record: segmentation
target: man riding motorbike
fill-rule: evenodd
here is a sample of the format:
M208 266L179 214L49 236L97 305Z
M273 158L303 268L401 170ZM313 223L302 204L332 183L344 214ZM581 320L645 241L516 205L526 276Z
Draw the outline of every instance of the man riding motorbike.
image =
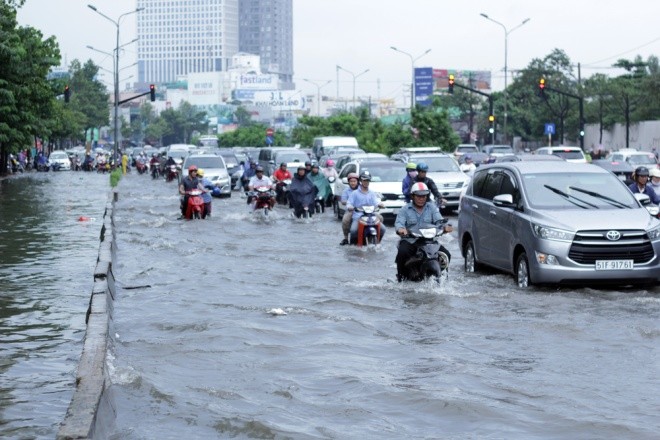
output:
M256 189L266 187L272 190L273 188L273 183L269 176L264 176L264 170L262 166L259 165L255 167L255 175L251 177L248 183L248 191L252 192ZM275 198L271 196L269 202L269 206L271 210L275 206ZM251 200L248 196L248 204Z
M420 182L425 184L428 188L430 192L434 196L436 203L439 207L445 203L446 203L446 199L442 198L442 196L437 188L436 184L431 178L427 177L427 173L429 168L427 164L421 161L416 167L417 174L415 178L413 183L417 183ZM410 192L406 193L404 191L404 196L407 203L412 200Z
M256 162L250 161L249 165L245 170L242 175L241 180L243 184L244 191L248 191L248 185L251 178L256 174L255 170L257 165ZM249 203L249 197L248 199L248 205Z
M369 172L365 170L359 175L360 184L357 189L350 194L347 203L347 209L352 212L352 220L350 228L350 238L351 243L357 243L358 223L363 214L364 213L358 209L365 206L382 207L384 206L377 196L375 192L369 190L369 185L371 180L371 176ZM377 238L379 243L386 231L384 224L380 223L380 237Z
M660 197L657 196L653 188L649 185L648 185L650 173L647 167L641 166L636 168L633 174L633 178L634 182L629 187L629 188L633 194L640 193L648 195L652 203L656 204L660 204Z
M397 266L397 280L401 281L405 279L404 272L405 263L416 254L417 249L414 244L417 238L407 237L409 228L416 225L425 224L431 224L440 227L442 223L443 218L435 204L429 202L429 195L430 191L427 185L421 182L417 182L411 187L412 201L406 204L398 213L395 222L396 233L402 237L399 243L397 255L395 259ZM444 232L452 232L453 229L451 225L444 225ZM441 246L441 250L451 259L451 255L447 249Z
M318 163L314 162L311 167L311 171L306 175L314 184L318 188L318 192L317 197L321 197L322 202L325 206L329 206L328 203L331 199L332 195L332 189L328 180L325 175L319 172L319 167Z
M185 218L186 210L188 205L188 201L189 197L188 192L194 189L199 189L204 192L208 192L202 185L197 175L198 169L196 165L191 165L188 169L188 175L182 179L179 188L179 192L181 196L181 212L182 214L180 218L181 219Z
M296 173L293 177L292 182L289 188L289 192L292 206L294 210L294 215L299 218L304 214L306 207L310 217L314 210L314 202L318 189L306 175L306 169L304 165L300 165L298 168Z
M287 168L287 164L284 162L282 162L277 170L272 175L275 186L276 194L276 200L283 204L287 204L287 200L284 197L284 191L285 181L288 180L290 181L292 178L291 172Z
M357 190L359 182L359 177L357 173L349 173L347 176L348 186L344 190L341 196L339 203L346 207L348 199L353 191ZM352 212L346 209L342 218L342 230L344 237L340 244L341 246L349 244L349 235L352 217Z

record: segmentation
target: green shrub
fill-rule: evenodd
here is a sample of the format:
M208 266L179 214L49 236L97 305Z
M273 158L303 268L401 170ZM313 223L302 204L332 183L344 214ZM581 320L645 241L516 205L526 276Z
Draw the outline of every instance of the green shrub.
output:
M122 171L120 167L117 168L111 172L110 177L110 182L112 188L116 187L120 180L122 176Z

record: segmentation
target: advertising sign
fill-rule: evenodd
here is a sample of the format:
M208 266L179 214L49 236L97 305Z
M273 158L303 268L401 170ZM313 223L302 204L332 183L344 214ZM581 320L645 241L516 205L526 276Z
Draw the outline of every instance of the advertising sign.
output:
M432 99L434 82L433 79L433 69L429 66L424 68L415 68L414 83L414 87L415 105L430 106Z
M240 74L237 79L236 89L251 90L272 90L278 88L278 80L276 75L268 74Z
M448 80L449 74L454 74L456 82L477 90L491 90L491 71L475 71L451 69L433 69L433 77L436 90L447 90L448 86Z
M299 91L282 91L258 91L254 93L253 104L257 107L267 107L275 111L294 111L306 109L306 101Z

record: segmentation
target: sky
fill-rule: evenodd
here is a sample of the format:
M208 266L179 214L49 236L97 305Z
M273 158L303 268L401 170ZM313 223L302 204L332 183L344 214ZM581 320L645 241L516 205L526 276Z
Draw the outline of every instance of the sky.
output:
M321 95L351 97L355 78L355 95L376 99L393 98L401 105L408 96L412 73L411 60L431 50L416 61L414 66L446 69L491 71L493 90L501 90L504 85L505 39L508 47L506 58L510 84L516 70L523 69L535 58L542 59L556 49L562 49L576 66L580 62L582 79L597 73L617 76L623 72L610 66L620 58L660 56L660 29L657 24L660 11L660 3L655 0L558 0L543 2L528 0L400 0L293 0L294 78L296 89L315 96L320 88ZM19 24L40 29L45 38L54 35L58 40L63 58L69 64L74 58L83 61L90 59L103 68L112 71L112 57L87 49L88 45L105 52L114 50L117 27L87 7L90 3L113 20L136 8L136 0L27 0L18 14ZM136 48L135 44L126 46L120 56L120 85L136 80ZM120 25L120 44L129 42L137 36L135 14L122 17ZM112 73L102 70L104 83L112 85ZM482 17L483 12L501 25ZM391 50L391 45L410 55ZM529 17L529 22L520 27L516 27ZM353 74L337 69L337 64Z

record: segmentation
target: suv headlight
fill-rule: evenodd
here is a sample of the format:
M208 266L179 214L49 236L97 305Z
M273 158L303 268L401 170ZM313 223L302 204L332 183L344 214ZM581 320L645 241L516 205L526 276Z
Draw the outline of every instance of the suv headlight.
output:
M532 226L534 234L538 237L543 239L561 241L572 241L574 237L574 233L569 231L553 228L533 223Z
M656 240L660 239L660 226L658 226L646 232L651 240Z

